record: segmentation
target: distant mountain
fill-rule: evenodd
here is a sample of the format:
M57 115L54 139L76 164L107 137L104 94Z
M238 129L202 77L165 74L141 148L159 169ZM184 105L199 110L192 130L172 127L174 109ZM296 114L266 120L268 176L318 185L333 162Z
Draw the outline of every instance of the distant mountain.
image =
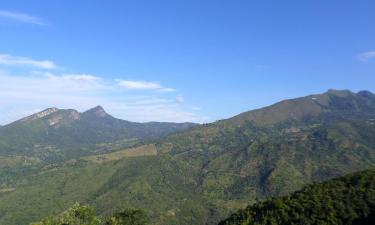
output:
M307 186L289 196L274 198L264 202L260 202L246 208L232 215L227 219L219 223L219 225L286 225L301 224L305 225L322 224L368 225L374 224L375 218L375 170L368 170L340 178Z
M271 106L243 113L232 118L194 127L162 137L146 144L138 143L135 147L118 151L100 151L87 147L90 156L77 158L58 165L40 166L34 157L3 159L8 165L20 165L17 170L7 168L0 171L0 178L4 177L5 192L0 194L0 224L18 225L25 221L38 221L43 216L64 211L77 201L94 204L102 215L110 214L109 210L126 206L143 208L150 213L153 224L167 225L216 224L236 210L254 202L274 196L286 195L301 188L307 184L336 177L375 166L375 95L366 91L355 93L348 91L330 90L326 93L282 101ZM58 125L58 128L47 129L49 133L48 140L55 129L61 131L65 126L73 135L89 134L99 139L106 136L106 132L97 133L90 127L91 132L81 132L88 129L77 130L71 129L72 125ZM98 113L90 113L91 117L98 114L103 116L88 125L82 115L71 124L86 124L85 126L100 127L105 131L113 126L96 125L106 120L107 116L100 109ZM42 125L48 127L48 119L59 111L44 117ZM90 143L90 139L81 138L82 143ZM64 117L75 118L68 113ZM72 134L66 136L75 140ZM34 133L25 131L25 135ZM73 148L66 146L66 151ZM17 212L21 204L22 210Z
M153 140L174 132L180 131L196 125L192 123L159 123L155 122L143 123L137 123L115 118L106 113L100 105L94 108L82 113L72 109L65 110L54 108L50 108L40 112L24 118L0 128L0 155L13 155L20 154L32 156L36 154L39 155L50 156L63 155L78 156L97 149L97 145L101 144L101 150L105 149L104 144L118 142L125 143L127 142L132 143L136 140Z
M242 124L246 122L251 122L257 125L261 125L262 126L275 124L289 120L296 120L298 121L312 117L317 117L321 115L332 114L350 114L354 115L358 114L372 114L374 109L375 101L375 96L373 93L366 91L361 91L357 93L354 93L348 90L338 90L330 89L325 93L287 100L282 101L273 105L263 108L243 113L228 120L226 120L227 123L238 124Z

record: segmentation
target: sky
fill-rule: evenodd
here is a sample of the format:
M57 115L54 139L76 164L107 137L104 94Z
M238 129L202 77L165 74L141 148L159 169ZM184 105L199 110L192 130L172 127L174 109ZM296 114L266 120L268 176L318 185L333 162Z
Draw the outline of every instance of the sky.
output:
M0 124L6 124L22 117L49 107L72 108L81 111L100 105L113 116L132 121L165 121L206 123L233 116L242 112L266 106L281 100L324 92L328 89L349 89L353 91L366 90L375 92L375 0L283 0L252 0L173 0L107 0L66 0L62 1L40 0L26 1L22 0L0 1Z

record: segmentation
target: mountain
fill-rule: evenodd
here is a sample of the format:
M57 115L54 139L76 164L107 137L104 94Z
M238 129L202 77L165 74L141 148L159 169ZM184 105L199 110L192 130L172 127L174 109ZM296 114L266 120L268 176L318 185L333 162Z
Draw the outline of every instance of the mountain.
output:
M259 200L289 194L312 182L318 182L375 166L375 94L365 91L354 93L350 91L330 90L326 93L282 101L268 107L243 113L234 117L209 124L195 126L146 143L110 151L98 151L88 148L90 154L59 164L41 165L36 157L2 159L6 164L14 166L0 169L0 181L4 191L0 193L0 224L16 225L38 220L45 215L54 214L64 211L77 201L94 205L102 215L111 214L111 209L125 207L143 208L150 214L153 224L174 224L178 225L201 224L215 224L235 211ZM80 116L79 123L86 121Z
M285 225L302 224L306 225L319 224L334 224L357 225L371 225L375 220L375 170L369 170L357 173L320 183L309 185L298 191L288 196L273 198L267 201L257 203L232 215L228 218L219 223L219 225L261 225L265 224L274 225Z
M295 99L285 100L268 107L243 113L228 120L225 122L233 124L242 124L249 121L257 125L263 126L275 124L291 120L301 121L310 117L318 117L322 115L333 114L347 114L356 115L357 113L362 114L369 114L373 113L375 101L375 96L373 93L366 91L361 91L357 93L354 93L348 90L339 90L329 89L326 93L308 96Z
M322 94L283 101L262 109L246 112L232 118L203 126L198 126L180 133L170 135L158 142L159 152L167 152L175 157L196 166L201 190L210 197L225 199L253 199L260 196L267 197L273 195L280 195L288 193L307 183L341 175L353 171L365 169L374 165L375 161L375 95L365 91L354 93L347 91L330 90Z
M72 157L87 154L93 151L101 151L110 149L115 142L122 147L126 147L138 141L153 140L174 132L180 131L196 125L192 123L159 123L155 122L143 123L136 123L114 118L105 112L101 105L94 108L82 113L71 109L64 110L55 108L50 108L7 125L0 128L0 155L18 155L37 156L43 158L49 157L66 156Z

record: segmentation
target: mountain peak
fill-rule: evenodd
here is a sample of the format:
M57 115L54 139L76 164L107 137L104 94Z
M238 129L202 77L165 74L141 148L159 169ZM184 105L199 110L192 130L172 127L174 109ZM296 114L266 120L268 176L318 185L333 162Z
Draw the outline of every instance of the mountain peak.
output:
M108 115L102 106L99 105L95 107L86 111L86 112L83 113L87 114L92 114L99 117L104 117L108 116Z
M363 97L373 97L374 95L372 92L364 90L360 91L356 94Z

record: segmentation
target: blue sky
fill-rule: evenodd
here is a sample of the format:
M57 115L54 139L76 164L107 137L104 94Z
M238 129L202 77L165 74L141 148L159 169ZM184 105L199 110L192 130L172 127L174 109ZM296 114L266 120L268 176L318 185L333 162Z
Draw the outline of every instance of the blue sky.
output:
M135 121L183 121L208 122L229 117L244 111L265 106L283 99L323 92L330 88L375 91L375 2L358 0L264 1L179 0L171 1L148 0L120 1L105 1L95 0L77 1L70 0L60 1L41 0L27 1L14 0L0 3L0 125L48 107L73 108L83 111L100 104L110 113L117 117Z

